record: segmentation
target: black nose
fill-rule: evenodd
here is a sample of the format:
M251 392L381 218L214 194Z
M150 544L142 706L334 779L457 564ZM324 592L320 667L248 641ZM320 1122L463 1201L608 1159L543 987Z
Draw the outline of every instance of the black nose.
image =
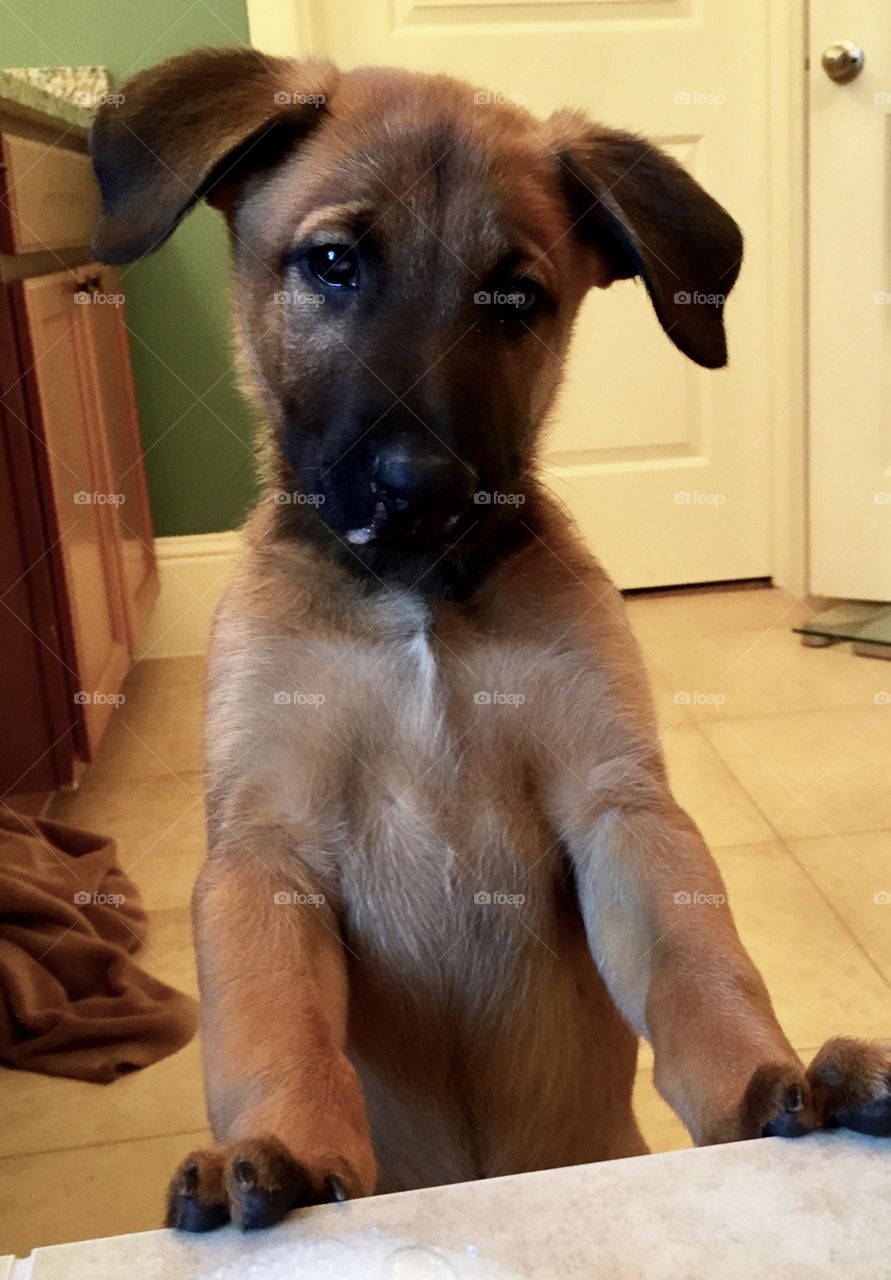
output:
M474 469L458 457L432 447L424 442L397 441L379 446L372 459L372 489L388 516L397 520L423 518L426 523L444 522L457 515L470 503L476 487L477 477Z

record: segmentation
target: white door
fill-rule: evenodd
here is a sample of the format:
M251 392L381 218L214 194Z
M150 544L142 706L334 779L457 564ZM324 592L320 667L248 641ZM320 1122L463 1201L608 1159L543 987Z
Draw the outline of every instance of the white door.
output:
M646 134L678 158L734 215L747 235L746 264L727 308L731 367L718 373L700 370L675 351L659 327L641 285L628 281L591 296L580 319L567 380L544 460L554 489L571 509L590 543L620 586L628 588L768 576L770 572L770 384L769 321L771 305L769 184L767 178L770 6L767 0L730 4L725 0L348 0L288 0L249 0L252 40L270 53L327 54L345 68L370 62L452 73L492 91L515 95L539 116L566 105L583 107L597 120Z
M869 600L891 601L891 6L878 0L812 0L810 36L810 431L811 591L820 595ZM853 42L866 54L862 71L848 83L834 82L821 65L825 50L840 40Z

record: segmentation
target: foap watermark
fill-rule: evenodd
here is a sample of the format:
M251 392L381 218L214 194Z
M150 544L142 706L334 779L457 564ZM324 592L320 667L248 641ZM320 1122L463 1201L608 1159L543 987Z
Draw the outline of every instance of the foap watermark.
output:
M525 694L515 692L504 692L496 690L482 690L474 693L473 698L474 704L482 706L522 706L526 700Z
M125 894L115 893L104 893L97 891L78 891L73 896L73 903L78 906L101 905L111 906L116 909L123 905L126 900Z
M526 895L519 893L510 893L498 891L479 891L473 894L473 901L475 905L488 906L507 906L518 907L524 905L526 901Z
M75 305L81 305L102 306L102 305L118 307L123 306L125 302L125 295L121 293L106 293L88 288L78 288L74 293L73 298Z
M681 890L673 893L673 902L677 905L708 906L720 906L726 904L726 895L719 893L708 893L697 890Z
M891 105L891 92L885 90L881 90L874 93L873 100L876 106L887 106Z
M125 695L121 693L107 693L100 691L94 691L78 690L74 695L73 700L76 705L112 705L119 708L125 701Z
M125 493L112 493L93 491L76 491L73 495L73 501L75 505L121 506L125 501Z
M674 293L673 298L675 304L679 305L719 307L723 306L726 301L726 295L719 293L706 293L698 290L692 291L681 290Z
M675 491L673 498L675 505L696 506L706 506L721 507L727 503L727 494L718 492L692 491Z
M323 93L312 93L298 92L278 91L273 94L273 103L280 106L293 105L303 106L307 105L319 108L325 105L326 97Z
M92 109L102 106L110 106L118 109L125 101L125 94L108 90L100 92L81 89L74 92L73 99L74 103L80 106Z
M874 493L873 500L876 505L891 505L891 491L882 490Z
M303 290L279 290L273 293L273 302L278 305L311 309L319 308L325 304L325 297L320 293Z
M506 493L498 491L476 491L473 496L473 500L476 505L512 506L519 506L524 504L526 500L526 493Z
M676 105L719 107L726 103L726 95L698 90L678 90L673 96L673 100Z
M891 291L886 291L882 290L877 292L873 295L873 300L876 305L891 305Z
M676 705L685 706L723 706L726 702L726 695L719 693L713 693L695 690L693 691L679 690L674 693L674 701Z
M492 306L500 308L513 308L519 311L528 308L530 300L530 292L520 289L507 291L503 290L480 290L474 293L474 304L482 306Z
M323 693L298 691L276 691L273 696L273 704L287 706L306 706L317 707L325 704L326 698Z
M876 705L891 705L891 692L886 690L876 691L873 697L873 700Z
M883 890L874 893L873 900L876 906L886 906L891 905L891 892Z
M498 105L519 106L525 104L526 100L525 95L520 93L494 92L480 90L473 93L473 101L475 105Z
M322 907L326 901L325 895L288 890L280 890L273 893L273 904L278 905L305 905L315 907Z
M325 494L300 491L292 491L276 490L270 496L270 501L276 505L302 505L318 507L326 502Z

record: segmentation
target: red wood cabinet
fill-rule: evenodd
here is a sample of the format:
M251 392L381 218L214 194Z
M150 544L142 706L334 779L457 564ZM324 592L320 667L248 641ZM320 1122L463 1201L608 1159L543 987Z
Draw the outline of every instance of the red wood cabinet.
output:
M114 269L88 262L0 282L0 482L4 487L0 525L0 640L5 660L0 667L0 698L7 730L0 737L0 793L47 790L73 781L83 764L95 756L158 589L151 519L130 364L121 281ZM0 229L0 253L14 253L26 234L14 223ZM92 182L88 169L73 165L70 155L64 161L64 181ZM53 233L63 225L53 202ZM5 156L16 151L3 138ZM7 200L6 217L18 206ZM58 268L61 258L45 262Z

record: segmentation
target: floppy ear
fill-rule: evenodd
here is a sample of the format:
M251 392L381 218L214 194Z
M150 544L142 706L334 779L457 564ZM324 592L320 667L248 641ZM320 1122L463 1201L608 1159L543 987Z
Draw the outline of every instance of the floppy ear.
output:
M223 200L231 191L231 175L248 165L269 163L319 121L338 75L334 66L325 60L301 62L264 56L249 48L197 50L174 58L132 78L123 85L121 106L108 102L99 109L90 133L90 152L101 190L102 209L92 245L96 258L108 263L118 264L142 256L162 244L193 205L202 198Z
M738 275L743 253L741 232L729 214L675 161L643 138L588 122L579 112L559 112L548 122L576 229L597 247L606 262L609 276L601 283L638 276L643 280L661 325L676 346L698 364L711 368L725 366L727 355L722 306Z

